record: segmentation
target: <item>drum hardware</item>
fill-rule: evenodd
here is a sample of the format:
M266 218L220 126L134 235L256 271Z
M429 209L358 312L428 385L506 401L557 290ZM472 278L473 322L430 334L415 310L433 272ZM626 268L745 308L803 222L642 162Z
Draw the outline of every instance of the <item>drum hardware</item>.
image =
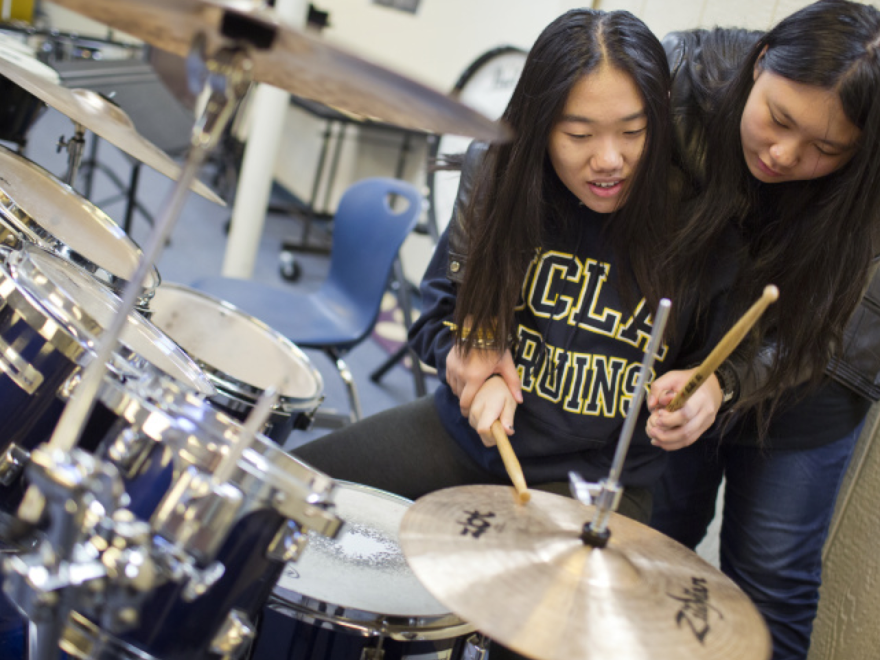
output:
M211 50L224 41L237 40L250 42L254 80L287 90L293 94L360 115L419 130L472 136L488 140L503 140L508 132L502 126L445 95L346 52L320 39L281 23L273 10L250 3L223 3L207 0L166 0L147 2L143 0L53 0L58 4L127 33L165 51L186 57L195 36L203 33Z
M84 145L83 135L86 129L109 142L127 154L173 180L180 176L180 167L171 157L140 135L128 115L119 107L96 92L86 89L69 89L29 70L4 56L0 49L0 73L14 83L71 119L74 126L74 136L68 140L61 139L58 147L68 149L68 162L67 183L72 186L76 179ZM193 180L191 187L195 193L217 204L225 205L224 201L201 181Z
M193 181L207 153L216 143L220 134L234 112L250 81L248 63L242 52L234 49L221 49L207 65L204 55L204 39L196 39L191 57L193 66L189 67L193 82L200 80L209 87L210 93L204 115L194 128L190 151L175 185L151 234L150 240L129 283L123 289L121 307L111 321L96 348L96 360L84 370L82 382L65 407L49 441L51 448L69 450L77 441L93 408L102 377L102 365L109 361L117 340L121 335L126 323L126 317L135 307L140 288L165 245L183 206L185 192ZM26 493L18 512L23 521L39 520L43 506L42 496L31 486Z
M400 527L401 547L413 572L439 601L494 640L536 660L673 657L685 659L770 658L771 648L769 633L758 610L733 581L680 544L643 525L615 513L622 491L620 475L670 308L668 299L660 304L608 477L595 484L587 483L577 474L570 475L574 500L532 489L532 499L525 506L510 496L508 486L468 486L437 491L419 499L407 510Z
M376 660L382 657L461 660L481 657L474 647L486 646L474 633L474 627L448 611L427 592L408 568L397 541L397 530L405 512L412 502L393 494L353 483L339 482L335 500L337 512L345 521L345 527L335 539L313 537L297 563L286 566L262 615L251 660L271 660L282 657L292 660Z
M217 394L208 397L209 403L242 422L251 414L258 399L269 387L277 386L278 396L265 425L260 431L282 445L293 429L308 429L323 399L323 379L306 354L288 339L262 322L229 303L182 284L164 283L156 289L151 303L152 322L169 336L197 362L217 390Z
M114 221L69 186L41 167L19 155L0 146L0 170L3 174L0 183L0 236L6 245L17 250L24 244L32 243L52 252L86 270L98 280L119 294L135 270L142 250L128 237ZM157 269L153 268L143 283L135 305L141 311L147 310L149 302L161 280Z
M27 463L30 457L30 453L26 450L12 443L7 447L0 462L0 483L4 486L9 486L17 480Z
M664 298L660 300L658 307L653 319L652 330L640 368L635 390L621 431L608 477L595 484L588 484L577 475L570 475L572 495L586 504L595 504L595 518L589 523L584 525L582 536L583 542L598 548L605 547L611 534L607 525L611 513L616 510L623 492L623 487L619 480L635 426L638 421L653 365L660 348L671 305L670 301Z
M66 183L72 187L76 185L76 177L80 167L83 152L85 144L85 128L80 124L74 122L74 136L66 140L61 136L56 146L56 153L60 153L62 149L66 149L68 153L68 168L66 177Z
M491 638L517 652L537 660L676 657L685 660L769 659L771 652L770 636L762 617L747 596L728 577L683 546L644 525L612 512L609 517L610 538L604 547L594 547L581 539L585 520L595 517L596 510L570 498L534 490L528 506L517 505L505 486L473 486L441 490L418 499L405 516L401 528L401 546L414 573L438 600Z
M256 628L249 620L246 614L237 610L232 610L228 616L226 621L216 637L211 641L210 652L221 656L222 660L238 660L249 646L255 635Z
M54 658L70 612L87 617L108 634L121 634L141 624L144 602L163 584L178 581L193 599L205 594L223 574L223 566L215 562L200 570L192 557L177 555L154 536L149 524L136 518L123 507L127 500L118 471L109 463L80 450L67 454L36 449L33 453L27 475L45 496L47 525L44 538L33 551L9 556L4 563L6 594L33 623L36 646L31 659Z

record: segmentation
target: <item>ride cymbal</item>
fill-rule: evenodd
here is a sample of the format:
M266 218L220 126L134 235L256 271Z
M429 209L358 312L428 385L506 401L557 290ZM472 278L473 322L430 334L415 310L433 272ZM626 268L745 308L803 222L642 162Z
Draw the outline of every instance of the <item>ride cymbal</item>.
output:
M0 54L0 74L69 118L117 147L127 154L175 181L179 178L180 168L175 161L162 150L140 135L129 116L120 108L97 93L86 89L69 89L51 81L21 66L10 58L10 54L3 50ZM206 199L225 206L225 202L204 183L196 180L191 186L192 190Z
M288 91L296 95L367 118L427 132L456 134L488 140L505 140L508 132L502 125L441 93L280 22L276 12L246 0L51 0L57 4L140 39L156 47L186 57L197 35L204 34L209 55L222 45L247 42L259 44L249 48L253 79Z
M771 654L770 634L757 608L731 580L687 548L644 525L617 514L611 514L609 545L600 549L585 545L580 536L585 523L591 521L595 510L571 499L533 489L530 503L517 504L508 486L470 486L440 490L421 498L405 513L400 532L400 545L414 573L437 600L491 638L523 655L540 660L656 660L664 657L679 660L766 660Z

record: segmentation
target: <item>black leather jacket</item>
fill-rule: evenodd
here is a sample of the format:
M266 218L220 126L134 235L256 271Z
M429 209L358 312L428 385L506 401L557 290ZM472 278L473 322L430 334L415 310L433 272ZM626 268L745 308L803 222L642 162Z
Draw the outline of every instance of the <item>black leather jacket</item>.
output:
M462 166L462 172L449 226L449 259L447 267L447 277L458 285L462 284L467 260L467 241L463 215L472 193L476 172L480 169L479 165L488 149L488 144L474 140L467 149Z
M698 182L702 182L705 170L705 146L703 118L712 111L707 99L701 97L706 84L722 72L710 69L702 56L703 49L712 49L714 66L721 60L727 60L732 66L743 59L760 36L760 32L736 29L675 32L666 36L663 40L673 78L672 102L676 136L678 165ZM871 401L880 401L880 271L876 270L877 256L874 270L862 301L845 329L843 346L825 369L828 375ZM773 357L773 347L768 345L756 361L746 362L734 356L728 363L738 376L741 395L755 390L762 383Z

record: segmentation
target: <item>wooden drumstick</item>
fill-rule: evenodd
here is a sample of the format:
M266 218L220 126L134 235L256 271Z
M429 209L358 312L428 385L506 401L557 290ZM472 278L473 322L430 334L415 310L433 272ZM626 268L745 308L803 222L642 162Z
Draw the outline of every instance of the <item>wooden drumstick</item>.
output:
M680 409L690 397L716 370L738 345L764 312L769 305L777 300L779 295L778 288L773 285L769 285L764 288L762 295L724 336L695 372L690 379L666 407L667 411L674 412Z
M492 432L507 472L512 481L517 493L517 500L520 504L524 504L530 500L530 496L520 464L513 450L512 446L500 420L496 420L491 427Z

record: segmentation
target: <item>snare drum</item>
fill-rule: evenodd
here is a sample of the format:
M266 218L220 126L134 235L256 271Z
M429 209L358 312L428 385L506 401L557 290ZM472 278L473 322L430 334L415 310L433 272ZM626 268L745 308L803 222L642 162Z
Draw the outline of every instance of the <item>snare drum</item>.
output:
M34 245L24 245L20 251L0 250L0 441L4 450L0 462L0 496L7 511L16 506L23 484L19 476L33 448L48 439L80 377L80 371L92 361L96 342L117 311L120 301L111 291L69 262ZM160 376L188 391L210 396L214 391L201 369L175 344L139 314L132 312L107 371L98 399L110 412L106 417L102 406L97 406L82 435L80 446L92 452L116 418L128 416L130 424L139 409L131 403L149 382ZM153 387L160 398L167 387Z
M217 578L195 586L184 582L168 582L147 594L139 608L140 616L131 629L119 631L102 630L93 622L100 618L79 612L72 615L60 647L77 658L93 660L189 660L213 657L238 657L252 639L255 623L286 563L296 558L309 529L323 535L335 535L341 522L331 509L336 482L289 455L262 434L247 439L240 424L190 397L176 402L177 427L185 432L172 441L176 469L173 483L150 521L155 537L171 551L192 558L201 569L217 568ZM227 477L219 476L235 442L247 443Z
M299 561L286 567L262 616L252 660L358 660L383 657L387 660L449 660L461 658L477 641L469 638L474 628L450 613L428 593L408 567L398 542L398 528L411 501L383 491L351 483L339 482L335 499L337 511L346 524L337 539L311 538Z
M281 334L227 302L180 284L165 283L157 288L151 303L151 321L181 346L202 367L219 394L208 399L216 407L241 420L251 412L259 397L267 388L284 383L263 434L282 444L294 428L306 429L323 398L323 382L320 374L311 364L306 354Z
M35 243L76 264L118 293L122 292L127 282L135 273L142 255L140 248L114 221L70 187L36 164L4 147L0 147L0 242L17 249L26 242ZM148 274L136 303L137 309L147 312L149 301L160 281L158 270L154 267Z

